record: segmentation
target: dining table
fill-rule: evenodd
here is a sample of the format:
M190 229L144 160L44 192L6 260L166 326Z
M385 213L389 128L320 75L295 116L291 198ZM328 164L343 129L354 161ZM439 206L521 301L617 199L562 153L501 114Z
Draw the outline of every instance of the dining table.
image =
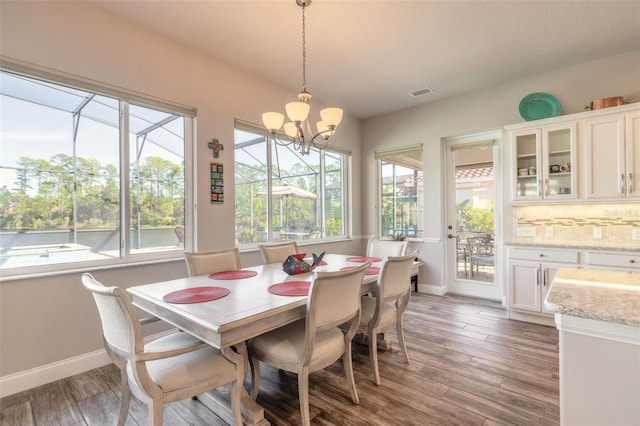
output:
M249 339L305 317L308 287L314 272L290 275L283 271L281 263L272 263L213 274L189 277L135 286L126 289L135 306L190 334L216 348L220 349L224 356L243 370L243 377L247 374L248 358L246 343ZM363 277L362 294L370 293L374 290L385 259L374 257L327 254L314 271L335 271L356 267L367 261L372 262ZM228 391L210 391L197 398L231 425L235 422L231 413ZM252 425L266 425L270 424L264 416L264 411L249 395L244 387L241 395L243 424ZM415 268L422 263L416 262Z

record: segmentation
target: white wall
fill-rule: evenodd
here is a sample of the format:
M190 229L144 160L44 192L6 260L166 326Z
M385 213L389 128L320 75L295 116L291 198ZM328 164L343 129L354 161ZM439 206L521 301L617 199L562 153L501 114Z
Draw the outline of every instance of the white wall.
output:
M424 229L425 242L415 245L421 249L421 259L427 264L420 278L422 290L441 294L445 289L444 262L447 223L444 223L443 138L472 134L498 129L509 124L524 122L518 111L519 101L531 92L548 92L558 98L562 108L562 115L580 112L594 99L613 96L623 96L634 103L640 101L640 50L571 67L520 80L508 82L465 95L368 120L363 123L362 135L363 139L363 182L376 182L378 178L374 150L423 143L425 196ZM370 185L365 188L363 204L376 213L363 216L363 234L373 234L377 231L377 187Z
M82 2L0 2L0 54L5 58L11 58L111 85L175 103L197 108L197 197L202 201L197 208L198 250L226 249L235 245L234 225L233 140L234 118L261 124L261 112L284 106L295 94L264 81L247 72L237 69L144 30ZM64 275L0 282L0 377L16 374L102 349L100 328L94 303L80 283L80 271ZM187 276L182 257L171 263L122 268L95 272L96 278L125 288L131 285ZM206 143L216 137L226 146L217 160L225 165L225 204L212 206L209 202L208 168L213 156ZM353 150L353 186L360 188L360 121L345 114L338 134L332 140L332 144ZM353 253L362 251L362 241L356 241L330 245L333 252ZM261 263L259 252L242 254L244 266ZM360 218L361 197L355 197L352 207L354 216ZM360 220L354 220L353 234L361 235ZM315 114L322 107L314 101Z

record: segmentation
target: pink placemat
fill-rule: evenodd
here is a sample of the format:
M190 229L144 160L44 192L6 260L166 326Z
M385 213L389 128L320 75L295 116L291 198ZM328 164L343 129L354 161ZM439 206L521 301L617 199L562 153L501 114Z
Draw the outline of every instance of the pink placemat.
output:
M310 285L310 281L288 281L271 285L268 289L270 293L283 296L304 296L308 295Z
M319 264L316 266L321 266L328 265L328 263L323 260L321 260ZM313 264L313 260L307 259L303 260L308 264L311 265Z
M365 274L366 275L376 275L379 273L380 269L381 268L377 267L373 266L366 269ZM349 266L345 267L343 267L339 270L348 270L356 268L356 266Z
M353 257L349 257L345 260L353 262L361 262L363 263L369 261L374 262L378 262L382 260L381 258L377 257L356 256L355 256L351 256Z
M184 289L172 292L167 294L163 297L163 301L169 303L180 304L199 303L218 299L224 297L230 293L229 289L221 287L208 286L206 287L197 287Z
M247 278L252 277L257 275L257 271L247 270L230 270L228 271L223 271L215 273L209 275L209 278L213 279L222 280L230 280Z

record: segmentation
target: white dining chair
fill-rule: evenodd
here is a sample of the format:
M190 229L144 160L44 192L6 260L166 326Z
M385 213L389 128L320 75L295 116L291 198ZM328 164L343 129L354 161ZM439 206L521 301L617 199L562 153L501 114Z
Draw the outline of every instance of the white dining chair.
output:
M122 368L122 397L118 425L123 425L126 419L130 400L132 393L140 400L148 405L148 424L156 426L162 425L164 405L173 402L193 397L222 386L231 385L231 409L236 425L242 425L240 406L244 369L242 365L238 366L224 357L220 351L183 332L172 333L145 344L134 307L123 289L114 286L106 287L90 274L86 273L82 275L82 285L92 293L100 316L105 347L126 364L126 368Z
M188 252L184 253L185 258L189 275L190 276L206 275L218 272L241 269L241 263L240 254L238 248L224 250L203 252Z
M419 253L419 249L405 256L389 256L383 266L375 289L372 296L361 296L361 317L358 332L367 334L369 338L369 352L376 385L380 385L380 379L377 355L377 334L386 332L395 325L399 344L402 355L408 364L409 359L404 338L403 321L403 314L409 302L411 291L410 276L413 262Z
M314 272L306 304L306 314L305 318L249 340L248 348L252 377L251 397L256 400L260 382L260 362L264 362L280 369L298 374L298 387L302 424L310 425L309 402L309 373L328 367L342 356L344 368L353 404L359 403L353 374L351 344L360 320L360 293L364 273L371 263L367 262L351 270L328 272ZM346 334L340 329L340 324L348 324Z
M289 255L296 254L298 253L298 247L296 241L288 241L290 242L275 244L264 244L259 246L265 264L276 263L282 263L286 260Z
M383 259L390 256L404 256L406 253L408 241L404 240L376 239L373 238L368 240L367 249L367 256L378 257Z

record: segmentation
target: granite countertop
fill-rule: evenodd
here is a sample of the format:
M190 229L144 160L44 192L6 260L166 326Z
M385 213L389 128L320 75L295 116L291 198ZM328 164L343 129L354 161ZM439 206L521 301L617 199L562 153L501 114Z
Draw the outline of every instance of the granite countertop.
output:
M569 268L560 268L557 272L544 302L546 308L556 313L578 317L640 327L640 274L633 273Z

